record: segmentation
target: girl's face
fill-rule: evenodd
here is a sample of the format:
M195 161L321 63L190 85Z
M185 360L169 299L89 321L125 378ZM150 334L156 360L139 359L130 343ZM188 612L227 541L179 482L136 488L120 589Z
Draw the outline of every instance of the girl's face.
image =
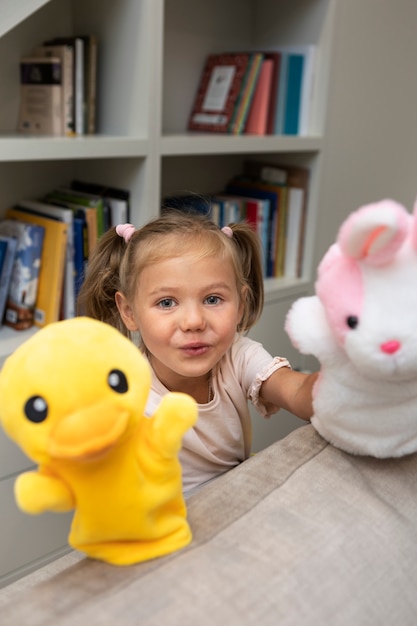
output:
M156 374L167 387L174 390L184 388L185 379L201 379L207 382L207 375L229 348L234 340L237 326L241 319L243 311L242 299L237 290L234 272L231 261L214 257L199 258L192 254L162 261L144 269L139 278L137 293L134 302L129 304L121 293L117 293L116 300L122 317L129 330L140 332L144 344L150 354L150 359Z

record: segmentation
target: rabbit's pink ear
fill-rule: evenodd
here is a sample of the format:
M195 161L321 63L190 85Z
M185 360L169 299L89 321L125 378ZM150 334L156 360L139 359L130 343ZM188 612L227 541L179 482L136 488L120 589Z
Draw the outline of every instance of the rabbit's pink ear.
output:
M392 200L384 200L380 202L367 205L352 213L342 225L338 235L338 242L344 254L353 259L365 261L373 265L381 265L387 263L393 258L408 234L410 216L403 206Z

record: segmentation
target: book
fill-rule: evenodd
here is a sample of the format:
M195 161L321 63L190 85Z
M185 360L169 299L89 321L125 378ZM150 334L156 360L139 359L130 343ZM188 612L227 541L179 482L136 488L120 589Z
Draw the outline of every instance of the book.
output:
M85 82L84 75L85 71L84 46L84 38L77 36L71 36L67 37L57 37L53 39L45 41L44 45L48 46L67 45L73 47L73 101L74 109L73 113L74 119L74 132L78 135L83 135L85 131L84 123L85 117Z
M7 240L0 237L0 276L2 271L3 263L5 258L7 247Z
M241 222L244 217L245 207L242 197L226 194L215 194L213 198L212 207L214 203L218 204L218 212L214 221L213 208L211 219L221 228L229 224Z
M298 47L304 56L302 89L301 96L299 123L299 135L308 135L311 127L311 121L314 98L316 59L316 45L307 45Z
M17 238L13 236L0 235L0 251L1 256L0 279L0 326L2 325L5 311L7 298L8 296L14 261L17 248Z
M285 106L283 116L283 124L282 133L286 135L298 135L300 130L301 98L303 76L304 56L301 54L293 54L289 53L287 63L287 74Z
M96 238L99 238L105 231L105 206L103 198L101 195L89 193L65 187L60 187L47 194L46 199L47 202L58 203L69 203L73 208L75 206L94 209L96 213Z
M272 242L271 229L274 218L274 214L277 209L277 194L268 190L261 189L259 185L254 184L249 178L237 176L226 185L226 193L239 195L248 198L265 201L263 205L263 227L260 233L264 257L264 267L265 277L271 277L271 250ZM246 207L246 213L248 216L248 210Z
M267 261L266 254L267 248L266 243L268 235L270 205L270 201L266 199L250 198L244 197L246 211L245 216L247 223L251 225L257 234L261 242L264 242L263 246L265 251L263 262L265 275L266 273L266 267Z
M23 330L33 326L35 306L37 300L40 270L45 231L42 226L21 220L9 218L6 214L6 219L0 220L0 234L16 238L17 246L14 257L12 272L9 282L9 289L5 308L4 323L16 330Z
M242 134L244 129L251 104L258 80L262 65L263 56L262 53L255 52L249 54L249 61L235 108L228 130L232 134Z
M188 130L210 132L227 133L231 122L251 57L250 53L221 53L217 54L211 54L206 58L189 118Z
M308 135L310 128L310 121L314 96L314 81L316 49L315 45L301 45L297 46L289 46L280 49L281 57L281 66L277 97L277 106L275 122L275 134Z
M108 207L105 228L106 230L111 227L122 223L126 223L130 221L130 191L126 189L98 184L74 179L71 183L71 188L75 190L85 192L102 196L105 204Z
M281 60L282 56L279 51L263 51L264 59L272 61L272 72L270 90L270 95L268 107L268 114L266 134L275 134L275 119L276 115L278 91L281 68Z
M81 36L84 42L84 132L87 134L94 134L96 131L96 103L97 81L97 70L98 48L97 36L94 33L89 35Z
M21 220L43 229L44 237L40 261L39 281L35 304L33 321L36 326L41 327L60 319L61 302L63 291L68 225L62 222L39 215L32 214L14 208L7 210L6 217L10 219Z
M20 103L18 117L18 131L30 134L41 135L61 135L62 131L61 101L62 95L62 79L61 60L57 57L23 57L20 61Z
M226 190L230 193L238 193L249 197L263 199L268 199L270 203L268 219L267 238L262 241L265 251L265 273L266 277L273 277L277 275L277 267L283 266L283 251L278 245L279 240L284 242L283 233L285 228L286 210L286 189L284 185L274 184L270 184L244 175L236 177L226 185Z
M62 306L62 318L67 319L75 316L75 295L74 278L75 274L74 263L74 219L72 210L33 200L20 200L16 207L18 210L55 219L67 224L67 235L66 258L65 267Z
M293 251L288 250L288 256L296 255L297 261L296 277L300 277L302 273L302 269L305 229L308 198L310 172L309 168L303 166L280 164L269 162L247 160L244 164L244 173L253 177L257 177L266 183L273 184L280 182L285 182L287 189L287 231L290 226L288 225L289 213L289 206L293 207L296 204L301 204L301 209L298 210L301 214L298 219L292 218L298 226L298 235L293 234L296 230L294 224L291 225L291 238L287 235L286 249L291 247ZM287 269L290 277L294 275L294 270L288 268L292 267L290 261L288 261ZM292 197L293 189L297 190L301 190L301 194L296 191L294 195L299 200L295 201ZM296 208L293 212L297 213ZM285 266L284 273L286 275Z
M54 57L59 58L61 62L62 78L61 107L61 119L62 125L61 130L61 134L65 136L72 136L74 133L74 49L72 45L68 44L58 44L56 45L45 43L45 45L39 46L34 49L33 54L37 56Z
M84 280L86 268L87 268L89 252L88 247L88 242L87 225L85 215L80 214L74 218L73 224L74 230L74 283L75 299L77 300L81 286Z
M281 56L280 73L277 87L277 91L275 96L276 104L275 122L274 129L274 134L279 135L283 134L284 128L284 122L286 102L287 86L287 75L288 59L289 57L287 52L281 50Z
M84 245L86 246L87 253L87 257L90 255L98 240L97 211L95 207L84 206L70 202L62 198L57 198L52 191L44 197L44 201L56 206L69 209L73 212L74 218L78 218L84 221L86 228Z
M267 134L269 109L271 94L272 82L274 65L272 59L264 58L261 67L259 76L250 107L244 131L247 134L263 135Z

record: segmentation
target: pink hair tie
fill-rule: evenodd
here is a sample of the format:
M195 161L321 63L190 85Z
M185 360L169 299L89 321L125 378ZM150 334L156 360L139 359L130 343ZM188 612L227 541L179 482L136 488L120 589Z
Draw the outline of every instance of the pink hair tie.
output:
M134 233L136 229L133 225L129 223L124 223L126 224L120 224L116 226L116 232L119 236L123 237L126 243L128 243Z
M221 230L227 237L231 238L233 237L233 233L232 229L228 226L224 226Z

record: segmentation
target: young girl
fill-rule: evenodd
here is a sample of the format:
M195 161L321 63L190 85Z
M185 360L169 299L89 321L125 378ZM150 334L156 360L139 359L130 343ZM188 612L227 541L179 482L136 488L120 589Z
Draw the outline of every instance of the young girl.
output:
M150 416L155 410L162 396L169 391L186 392L198 402L199 418L196 425L184 436L180 459L182 465L184 494L237 465L249 456L251 447L251 423L247 402L249 398L264 417L277 412L281 407L306 420L312 416L312 386L317 376L293 371L285 358L272 356L258 343L244 335L258 320L263 308L263 282L260 247L257 236L248 224L239 223L220 229L207 218L178 211L166 211L158 218L137 230L130 224L121 225L103 234L92 255L79 299L80 312L111 324L129 337L139 336L140 348L149 360L153 373L152 389L148 401L147 412Z

